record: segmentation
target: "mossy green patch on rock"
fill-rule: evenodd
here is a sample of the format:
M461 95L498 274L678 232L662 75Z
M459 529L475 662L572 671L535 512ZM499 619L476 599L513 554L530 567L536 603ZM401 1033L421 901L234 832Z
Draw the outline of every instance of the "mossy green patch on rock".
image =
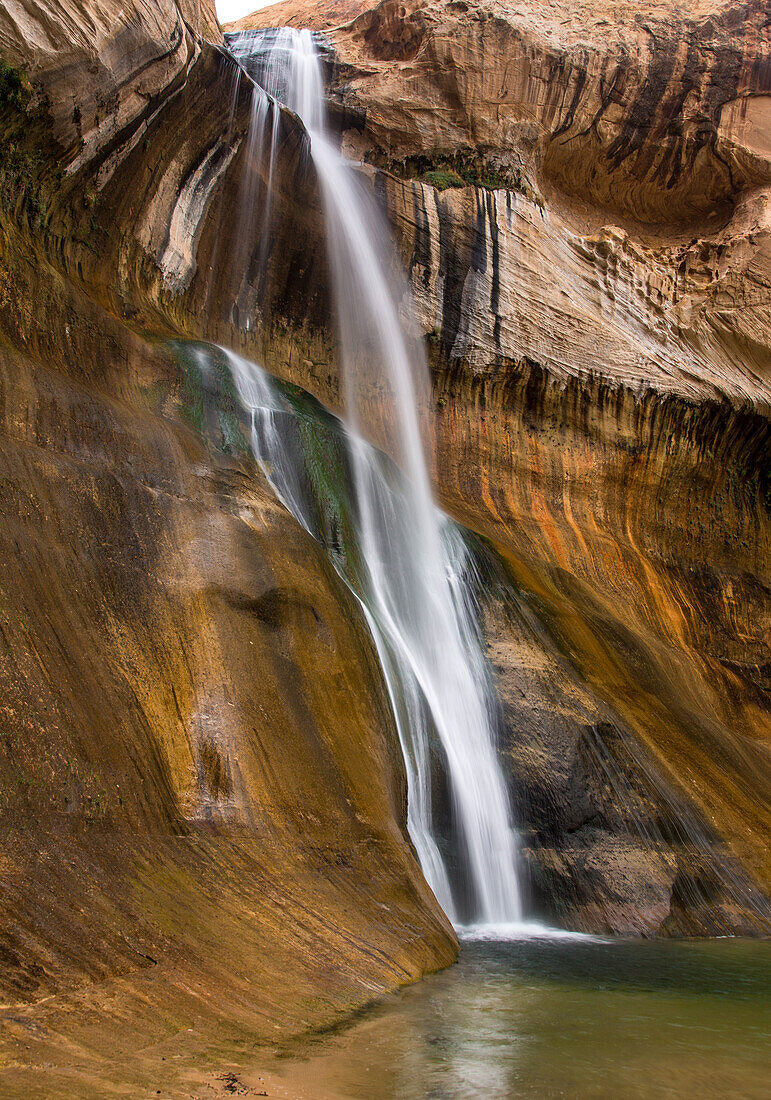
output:
M44 166L43 158L34 151L28 151L13 142L7 142L0 152L0 207L10 213L19 207L26 209L32 228L37 229L46 217L48 210L47 200L39 179Z
M16 111L21 111L26 108L32 96L32 87L26 73L10 65L0 56L0 108L9 108Z
M13 67L0 57L0 213L23 213L33 231L38 232L47 219L55 190L61 183L63 174L51 147L45 98L37 95L25 71Z
M429 184L439 190L444 190L448 188L455 187L461 188L467 186L466 181L456 172L452 170L430 170L422 174L421 181Z
M434 156L416 155L397 161L386 162L377 157L373 158L380 166L403 178L415 179L428 184L440 191L452 188L476 187L486 190L511 190L523 195L530 201L542 207L544 200L530 182L524 170L515 163L503 165L498 157L489 159L481 150L461 149L451 155L439 154Z
M181 367L182 379L179 395L181 416L195 431L204 436L209 447L226 454L245 454L250 450L240 422L241 409L236 390L225 357L218 348L207 346L203 355L196 344L173 340L169 346L175 360Z

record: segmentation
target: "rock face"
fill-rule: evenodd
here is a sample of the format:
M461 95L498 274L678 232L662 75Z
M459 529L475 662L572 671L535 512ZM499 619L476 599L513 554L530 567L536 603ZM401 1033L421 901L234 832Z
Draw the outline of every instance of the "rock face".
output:
M486 595L486 629L491 663L503 709L505 754L509 758L514 811L521 837L523 862L530 904L543 918L572 928L628 935L672 934L705 935L757 932L768 918L768 907L739 859L694 804L641 739L640 727L618 703L618 695L581 674L559 631L548 629L548 616L533 590L512 591L511 576L493 569Z
M760 6L709 4L688 19L673 16L670 5L655 6L643 19L632 5L614 5L613 18L588 19L582 8L534 5L512 10L495 4L381 5L332 36L339 52L343 102L360 124L349 143L371 159L416 176L466 161L465 178L488 184L485 192L436 190L411 184L391 202L419 278L414 279L426 324L442 329L449 356L481 366L497 358L531 356L556 375L598 373L636 388L649 386L695 398L720 395L768 408L768 194L771 166L762 123L771 101L768 71L771 46Z
M430 157L466 150L512 174L532 174L566 194L647 224L684 225L725 213L743 189L769 183L768 151L761 124L767 110L769 49L766 5L703 2L684 11L669 3L650 4L643 15L635 4L622 2L607 11L582 5L477 3L409 3L387 0L333 35L350 78L348 92L366 111L366 134L391 158Z
M292 26L299 29L306 28L316 31L325 31L347 23L371 7L369 0L328 0L319 4L313 0L280 0L280 2L271 4L224 26L224 31L247 30L268 27Z
M223 1026L248 1041L279 1042L301 1030L332 1024L371 999L455 959L456 939L424 881L405 833L406 789L398 742L376 656L358 608L318 548L277 502L248 455L226 377L202 375L190 344L175 353L165 341L188 332L226 339L258 294L244 274L259 256L257 241L235 261L237 228L227 216L244 194L244 140L252 88L235 83L233 62L196 33L206 16L166 4L5 7L0 15L0 127L0 538L5 573L0 584L0 826L2 830L0 952L4 1088L25 1093L35 1087L35 1063L47 1063L46 1087L63 1096L132 1085L141 1094L162 1077L160 1047L199 1025L210 1041ZM303 245L322 318L325 281L312 270L319 226L298 123L287 114L277 173L291 181L273 224L278 237L308 224ZM278 249L271 282L295 331L275 337L276 356L290 353L314 318L290 249ZM134 1059L138 1044L154 1052L142 1077Z
M544 825L531 794L540 787L568 805L584 803L601 770L598 760L559 778L557 760L574 757L588 728L622 729L637 747L618 766L634 786L651 767L670 794L727 843L754 880L768 886L769 724L769 412L771 353L769 204L771 165L763 124L768 105L769 32L761 5L704 4L686 13L661 4L639 15L633 5L614 5L613 11L489 3L397 4L387 1L331 35L337 52L338 98L350 153L387 169L377 180L397 234L430 350L436 399L439 490L447 509L496 545L542 636L523 645L519 620L492 632L502 676L560 718L536 721L532 708L508 707L514 770L532 791L519 823L527 831ZM568 853L577 827L568 812L559 842L541 835L541 880L550 844L555 902L574 923L615 928L684 926L678 894L683 878L700 878L693 855L665 856L659 900L648 905L634 882L624 891L620 872L603 914L598 883L580 892L581 867ZM584 700L567 722L573 749L565 754L565 705L553 699L555 651L570 664L570 695ZM575 888L569 898L555 884L556 866L567 859ZM526 675L516 667L536 646L542 670ZM608 842L608 867L619 869L618 821ZM737 919L724 914L709 888L715 926ZM733 871L712 869L705 877L733 882ZM693 930L706 927L692 903ZM561 814L551 804L552 832Z
M202 377L192 351L171 355L169 337L204 338L242 350L336 409L340 404L319 198L302 126L282 110L270 224L244 227L243 213L272 170L247 158L253 87L219 45L211 9L168 1L108 4L7 4L0 11L0 332L2 340L3 682L3 995L22 1036L8 1047L15 1059L35 1028L38 1060L66 1064L78 1021L108 1007L111 1020L82 1058L119 1062L118 1035L155 1034L161 1004L169 1034L191 1019L237 1021L249 1041L320 1025L454 957L455 939L426 888L404 835L404 782L379 674L362 624L319 550L290 522L242 451L233 402L222 378ZM565 925L637 933L757 931L768 927L769 684L769 267L768 28L759 3L613 8L386 1L332 32L335 109L346 149L365 161L394 226L432 363L439 496L449 511L485 538L495 559L484 601L489 651L503 701L504 741L534 905ZM316 14L337 23L334 4Z

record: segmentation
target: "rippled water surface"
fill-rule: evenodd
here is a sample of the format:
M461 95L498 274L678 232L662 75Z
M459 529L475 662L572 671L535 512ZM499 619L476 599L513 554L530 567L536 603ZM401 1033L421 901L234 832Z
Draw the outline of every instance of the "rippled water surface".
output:
M354 1100L467 1100L472 1097L500 1100L516 1097L771 1097L771 943L732 940L640 942L575 940L464 944L460 964L413 987L374 1010L353 1026L313 1043L278 1069L279 1076L297 1096L339 1097Z

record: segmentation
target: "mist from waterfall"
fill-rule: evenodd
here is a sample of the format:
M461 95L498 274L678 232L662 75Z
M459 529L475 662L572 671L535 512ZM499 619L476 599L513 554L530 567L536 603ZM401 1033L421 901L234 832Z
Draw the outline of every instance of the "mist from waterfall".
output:
M484 658L468 558L460 533L434 504L425 449L430 398L428 373L422 343L410 329L410 300L381 215L368 188L336 148L327 129L321 62L311 32L285 28L230 37L231 49L267 92L299 115L306 127L323 200L338 331L341 384L346 413L347 466L351 486L352 540L346 551L344 573L362 601L384 672L404 756L408 781L408 828L425 875L443 909L455 924L512 926L521 920L516 847L505 781L496 750L496 701ZM288 508L314 534L313 502L281 427L282 406L273 384L260 368L228 352L240 398L252 414L252 447ZM451 824L440 833L436 821L437 788L445 787ZM393 466L366 440L384 435Z

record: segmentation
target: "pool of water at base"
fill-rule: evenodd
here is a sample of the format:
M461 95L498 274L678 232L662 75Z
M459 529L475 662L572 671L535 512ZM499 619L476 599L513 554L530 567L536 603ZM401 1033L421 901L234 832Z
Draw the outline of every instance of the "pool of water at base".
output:
M289 1095L317 1100L510 1100L517 1097L621 1098L771 1098L771 940L649 941L529 938L516 942L464 942L459 963L387 1000L341 1031L309 1041L274 1065L275 1079Z

